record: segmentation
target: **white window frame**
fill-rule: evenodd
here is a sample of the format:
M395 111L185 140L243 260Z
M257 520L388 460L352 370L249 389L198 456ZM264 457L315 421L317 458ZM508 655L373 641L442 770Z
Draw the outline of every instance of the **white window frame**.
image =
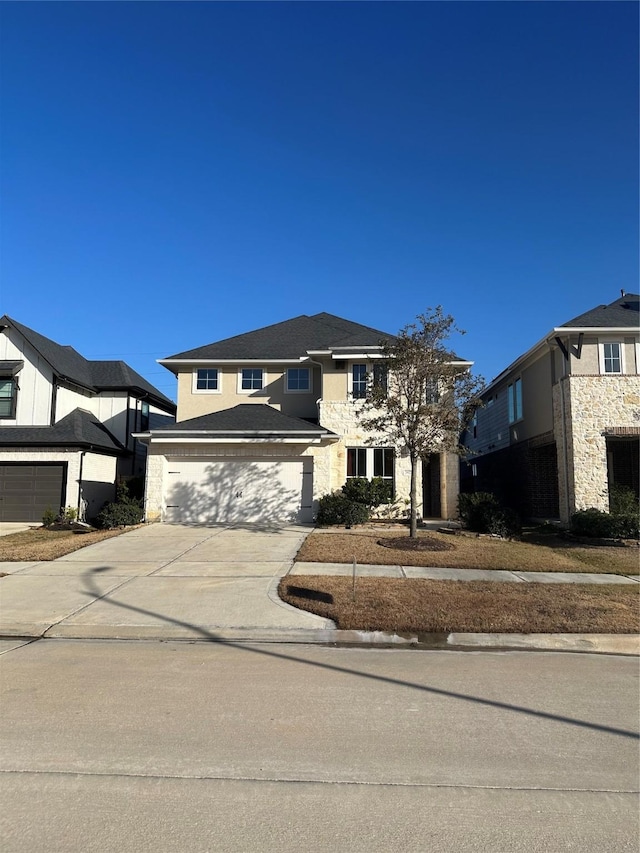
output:
M267 373L265 368L257 366L245 366L238 369L237 382L237 390L239 394L251 395L264 391L267 384ZM243 376L243 371L245 370L261 371L262 379L260 388L242 388Z
M350 363L349 367L348 390L350 398L354 400L361 400L366 398L367 389L369 380L369 370L367 364L361 361L355 361ZM364 366L365 370L365 374L364 379L365 383L365 391L364 395L355 396L354 389L354 368L357 366Z
M192 375L192 393L197 394L222 394L222 372L219 367L201 367L199 368L195 368ZM200 370L215 371L217 372L217 389L211 389L207 388L201 389L197 388L198 377L198 373Z
M306 365L304 365L297 367L291 367L286 369L285 374L285 380L284 385L285 393L292 394L305 394L312 393L313 389L313 373L312 368ZM297 389L289 387L289 372L296 369L297 371L306 370L309 377L309 387L305 389Z
M599 363L600 375L613 376L623 375L626 373L625 358L625 350L624 341L619 339L614 339L606 340L607 339L598 341ZM620 371L606 371L605 366L605 345L615 345L619 346L620 362Z

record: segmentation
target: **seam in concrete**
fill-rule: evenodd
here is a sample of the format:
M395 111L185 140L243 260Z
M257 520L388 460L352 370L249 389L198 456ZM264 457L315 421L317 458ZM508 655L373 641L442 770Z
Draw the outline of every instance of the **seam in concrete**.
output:
M263 783L327 785L374 787L468 790L496 791L539 792L560 793L637 795L640 789L594 788L568 788L509 785L511 786L459 784L440 782L366 781L351 779L324 779L297 777L279 777L233 776L220 774L212 775L163 774L139 773L50 770L0 770L0 775L29 776L47 776L70 777L145 779L176 781L220 781L244 783L248 782Z
M125 577L122 581L102 594L97 596L90 601L69 613L60 619L50 624L49 627L44 630L41 635L43 638L47 636L48 632L60 625L60 624L84 611L95 603L105 598L123 587L135 578Z

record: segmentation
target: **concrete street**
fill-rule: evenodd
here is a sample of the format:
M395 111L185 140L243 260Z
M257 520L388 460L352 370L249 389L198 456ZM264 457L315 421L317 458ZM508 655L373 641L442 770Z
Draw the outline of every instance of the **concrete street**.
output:
M457 853L491 851L638 851L638 667L636 658L586 654L349 649L316 646L51 639L25 644L10 640L1 641L2 709L0 784L2 848L5 853L52 851L239 851L449 851Z

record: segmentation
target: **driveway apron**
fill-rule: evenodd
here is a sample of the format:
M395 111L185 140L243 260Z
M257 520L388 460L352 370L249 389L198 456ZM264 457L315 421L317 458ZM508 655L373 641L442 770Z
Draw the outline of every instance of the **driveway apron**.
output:
M154 524L87 547L54 561L29 564L1 580L0 635L8 637L28 636L141 639L239 639L247 636L277 639L280 634L303 640L306 632L333 627L331 622L293 608L277 599L278 579L290 569L296 553L312 528L300 526L243 525L210 527Z

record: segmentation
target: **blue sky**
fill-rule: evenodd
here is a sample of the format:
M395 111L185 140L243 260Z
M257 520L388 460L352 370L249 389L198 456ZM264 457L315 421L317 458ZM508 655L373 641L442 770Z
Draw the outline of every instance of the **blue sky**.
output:
M123 358L171 397L175 380L155 359L302 314L327 311L394 333L428 307L441 304L468 333L454 345L489 380L554 326L638 286L638 4L625 2L223 3L0 3L2 75L0 311L92 358Z

